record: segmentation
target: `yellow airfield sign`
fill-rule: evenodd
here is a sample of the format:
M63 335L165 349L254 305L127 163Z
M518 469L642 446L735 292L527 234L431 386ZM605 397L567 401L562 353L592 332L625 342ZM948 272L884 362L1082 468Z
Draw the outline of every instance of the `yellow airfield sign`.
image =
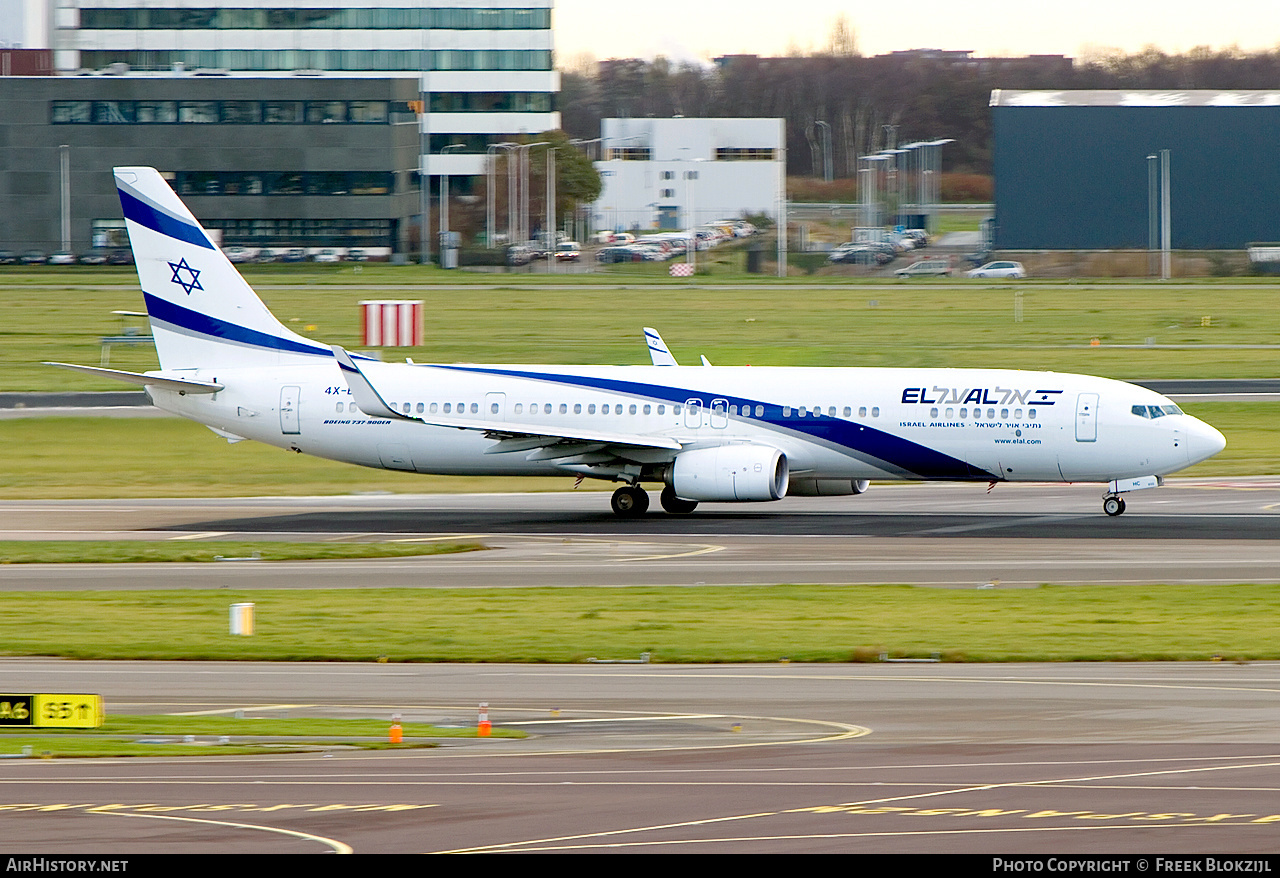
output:
M0 694L0 726L83 728L93 728L103 725L102 696L93 694Z

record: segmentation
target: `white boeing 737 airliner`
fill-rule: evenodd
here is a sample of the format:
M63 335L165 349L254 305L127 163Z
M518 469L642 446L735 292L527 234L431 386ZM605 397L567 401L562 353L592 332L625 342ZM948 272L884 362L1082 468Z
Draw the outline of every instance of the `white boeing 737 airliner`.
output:
M114 172L161 368L143 375L84 366L66 367L142 385L159 408L198 421L229 440L251 439L303 453L376 468L458 475L577 475L624 483L613 495L612 509L621 516L641 515L649 506L643 483L662 485L661 504L669 513L690 513L700 501L774 501L787 495L861 494L871 479L1107 483L1103 509L1111 516L1124 512L1124 492L1161 485L1162 477L1213 456L1226 446L1222 434L1151 390L1114 380L1070 374L986 369L807 368L678 366L656 331L645 329L655 366L585 366L382 363L296 335L274 317L155 169L128 166Z

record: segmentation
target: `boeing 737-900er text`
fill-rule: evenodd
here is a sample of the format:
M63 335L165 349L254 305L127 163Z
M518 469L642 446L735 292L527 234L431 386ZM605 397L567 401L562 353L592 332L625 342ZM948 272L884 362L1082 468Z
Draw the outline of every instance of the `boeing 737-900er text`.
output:
M623 483L612 496L614 513L640 516L649 506L643 484L661 485L661 505L670 513L690 513L699 502L770 501L789 496L861 494L871 479L1105 483L1104 512L1114 516L1125 511L1124 493L1160 485L1164 476L1211 457L1226 446L1222 434L1153 391L1120 381L1071 374L988 369L730 367L677 365L658 333L646 328L653 366L587 366L386 363L301 337L275 318L156 170L127 166L114 172L161 368L141 374L81 366L70 368L143 386L157 407L202 423L231 442L249 438L302 453L372 467L423 473L497 476L576 475Z

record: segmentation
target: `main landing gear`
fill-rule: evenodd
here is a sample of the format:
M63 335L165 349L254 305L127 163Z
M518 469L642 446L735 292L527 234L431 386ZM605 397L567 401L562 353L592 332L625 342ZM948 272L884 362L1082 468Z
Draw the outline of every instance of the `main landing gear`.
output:
M624 485L616 490L612 496L611 505L614 512L617 516L625 518L638 517L645 514L649 506L649 497L646 491L638 485ZM665 486L660 495L660 503L666 512L672 514L689 514L698 506L697 501L684 500L678 497L670 486Z
M649 498L647 492L637 485L624 485L616 490L612 496L611 505L614 513L620 517L628 518L641 516L647 511L649 504Z

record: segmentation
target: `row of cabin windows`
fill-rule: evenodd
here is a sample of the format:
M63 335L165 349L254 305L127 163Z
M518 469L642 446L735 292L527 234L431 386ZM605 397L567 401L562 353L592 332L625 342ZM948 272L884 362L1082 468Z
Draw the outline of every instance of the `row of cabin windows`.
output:
M479 403L445 403L404 403L400 405L393 402L388 405L405 413L480 414ZM793 408L785 405L781 410L784 418L795 416L801 418L823 416L822 406ZM569 404L531 403L528 407L529 414L569 413ZM753 412L750 405L739 406L735 404L727 407L729 416L751 417ZM629 414L652 415L655 407L649 404L639 405L633 403L625 408ZM603 404L598 407L601 414L624 414L624 404ZM524 413L524 404L515 402L512 413L519 415ZM586 414L593 415L597 413L597 405L593 403L585 406ZM764 417L764 405L755 405L754 417ZM500 414L500 403L490 403L490 414ZM837 417L837 406L828 406L826 413L828 417ZM655 414L666 415L667 405L658 403ZM681 404L672 404L672 415L680 415L683 408ZM577 403L572 406L574 415L583 413L584 405ZM868 417L868 407L858 407L858 418ZM877 419L880 415L879 406L870 408L870 416ZM852 417L852 407L844 406L843 417ZM336 406L337 413L343 413L347 405L339 401ZM348 410L353 413L359 410L352 402ZM975 417L981 417L980 410L975 409ZM938 410L933 409L932 416L937 418ZM692 411L703 407L690 405ZM949 408L947 417L953 417ZM964 418L966 409L961 409ZM1022 417L1020 408L1017 417Z
M984 409L975 406L972 410L972 417L976 420L997 420L997 409L993 408L986 409L984 419ZM1010 419L1010 409L1001 407L998 411L998 419L1006 420ZM942 418L950 420L956 417L956 410L952 408L947 408ZM969 410L966 406L958 409L958 419L967 419L969 415ZM1017 408L1012 410L1012 416L1014 420L1021 420L1023 416L1023 409ZM935 407L930 409L930 417L935 419L940 417L940 409ZM1033 407L1026 411L1027 418L1031 420L1036 419L1036 411Z

